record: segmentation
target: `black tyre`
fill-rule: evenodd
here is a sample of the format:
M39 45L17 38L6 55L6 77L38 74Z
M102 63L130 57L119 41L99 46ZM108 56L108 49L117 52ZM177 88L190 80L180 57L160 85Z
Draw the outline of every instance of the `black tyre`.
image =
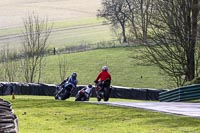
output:
M69 91L65 90L66 91L62 94L61 99L62 100L64 100L70 97L71 93Z
M81 96L80 95L76 97L75 101L81 101Z
M55 95L55 99L58 100L64 100L70 97L71 93L67 90L66 89L62 89L60 93L59 91L59 93Z
M58 95L56 95L54 96L55 100L58 100Z
M101 101L101 100L103 97L102 93L103 94L102 90L98 90L97 92L96 90L97 100L98 102Z
M97 97L97 101L100 102L101 100L101 98L99 97Z
M108 101L110 96L110 88L104 88L104 101Z
M65 88L63 88L59 95L59 99L61 100L65 100L69 98L71 95L72 86L70 85Z
M79 94L75 100L76 101L88 101L87 97L83 94Z

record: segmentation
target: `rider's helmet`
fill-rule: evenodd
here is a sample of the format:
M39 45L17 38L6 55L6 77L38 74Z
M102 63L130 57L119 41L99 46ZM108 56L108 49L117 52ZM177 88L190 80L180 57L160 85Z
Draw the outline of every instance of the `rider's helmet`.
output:
M102 71L108 71L108 67L107 66L103 66L102 69Z
M72 75L73 78L76 78L77 77L77 73L75 72L73 72Z
M91 88L92 88L92 84L88 84L88 87Z

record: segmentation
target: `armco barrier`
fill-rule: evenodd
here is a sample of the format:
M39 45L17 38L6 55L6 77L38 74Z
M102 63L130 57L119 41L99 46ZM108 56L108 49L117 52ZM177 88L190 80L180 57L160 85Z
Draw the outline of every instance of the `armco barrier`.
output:
M193 100L200 99L200 84L195 84L193 85L192 85L180 87L176 89L168 91L162 92L159 94L159 101L164 102L177 102L184 101Z
M15 94L16 95L37 95L50 96L54 96L55 91L56 89L56 85L54 84L42 84L28 83L10 82L1 82L0 84L2 84L2 87L0 87L0 95L10 95L12 90ZM152 89L146 88L129 88L117 86L112 86L112 89L110 97L113 98L135 99L138 100L158 100L159 96L159 93L165 91L165 90ZM79 90L86 86L82 85L78 85L77 88L72 91L72 96L75 96ZM93 88L91 97L96 97L96 95L95 88L94 90Z

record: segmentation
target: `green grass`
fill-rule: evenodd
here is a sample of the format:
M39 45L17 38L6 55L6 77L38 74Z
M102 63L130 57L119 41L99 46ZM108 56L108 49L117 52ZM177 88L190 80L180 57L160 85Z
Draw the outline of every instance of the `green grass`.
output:
M68 77L74 71L78 73L79 84L84 84L93 83L97 75L100 71L102 66L107 65L112 76L112 85L118 86L122 86L138 88L169 88L169 83L166 75L161 74L159 69L154 65L144 65L147 64L140 59L132 58L132 56L138 56L142 54L138 50L144 47L136 47L132 48L128 47L120 47L122 48L117 48L101 49L84 52L74 53L62 55L67 61L67 73ZM43 74L41 82L50 83L59 83L60 81L58 71L59 73L59 69L56 61L59 59L59 55L53 55L46 58L46 67Z
M10 96L3 96L3 98L12 102L12 106L19 120L19 129L20 133L40 133L38 132L47 133L69 133L67 132L74 133L198 133L200 130L200 119L173 115L154 112L142 110L143 109L129 108L115 107L104 105L96 105L80 102L74 102L74 97L64 101L57 101L52 98L54 97L40 96L20 96L16 95L16 100L10 100Z
M148 64L139 58L131 58L134 56L139 56L142 54L138 50L144 47L119 47L121 48L116 48L100 49L83 52L73 53L69 54L53 55L45 57L44 67L43 70L40 82L44 83L59 84L61 81L59 73L58 60L62 57L66 59L67 68L67 72L66 76L70 76L72 72L77 72L78 76L79 85L85 85L89 83L93 83L93 82L100 71L102 66L107 65L112 76L112 86L120 86L136 88L150 88L163 89L170 88L171 83L167 81L167 76L160 73L160 69L153 65L145 65ZM15 81L23 82L23 74L19 71L17 75L14 80ZM4 78L4 74L0 75L1 80L5 81Z

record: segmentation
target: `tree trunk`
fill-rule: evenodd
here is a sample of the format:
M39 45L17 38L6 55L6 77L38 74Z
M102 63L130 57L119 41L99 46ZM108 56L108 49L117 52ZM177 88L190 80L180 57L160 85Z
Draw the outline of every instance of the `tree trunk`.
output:
M194 53L195 51L192 49L191 49L188 56L188 62L186 63L188 63L187 67L188 65L188 70L186 74L186 80L189 81L193 80L195 76L195 68Z
M126 33L125 32L125 27L123 23L122 28L123 39L123 43L127 43Z
M199 0L193 0L193 3L191 0L192 8L191 6L192 10L192 16L190 17L192 17L191 21L192 19L191 25L191 29L190 44L191 45L190 48L189 56L188 61L188 68L189 66L188 71L189 69L188 74L188 78L187 76L188 81L190 81L194 79L195 77L195 55L194 57L195 52L196 42L198 22L199 6L198 8L199 4Z
M120 24L122 29L123 43L127 43L126 33L125 26L125 21L124 23L121 19Z

